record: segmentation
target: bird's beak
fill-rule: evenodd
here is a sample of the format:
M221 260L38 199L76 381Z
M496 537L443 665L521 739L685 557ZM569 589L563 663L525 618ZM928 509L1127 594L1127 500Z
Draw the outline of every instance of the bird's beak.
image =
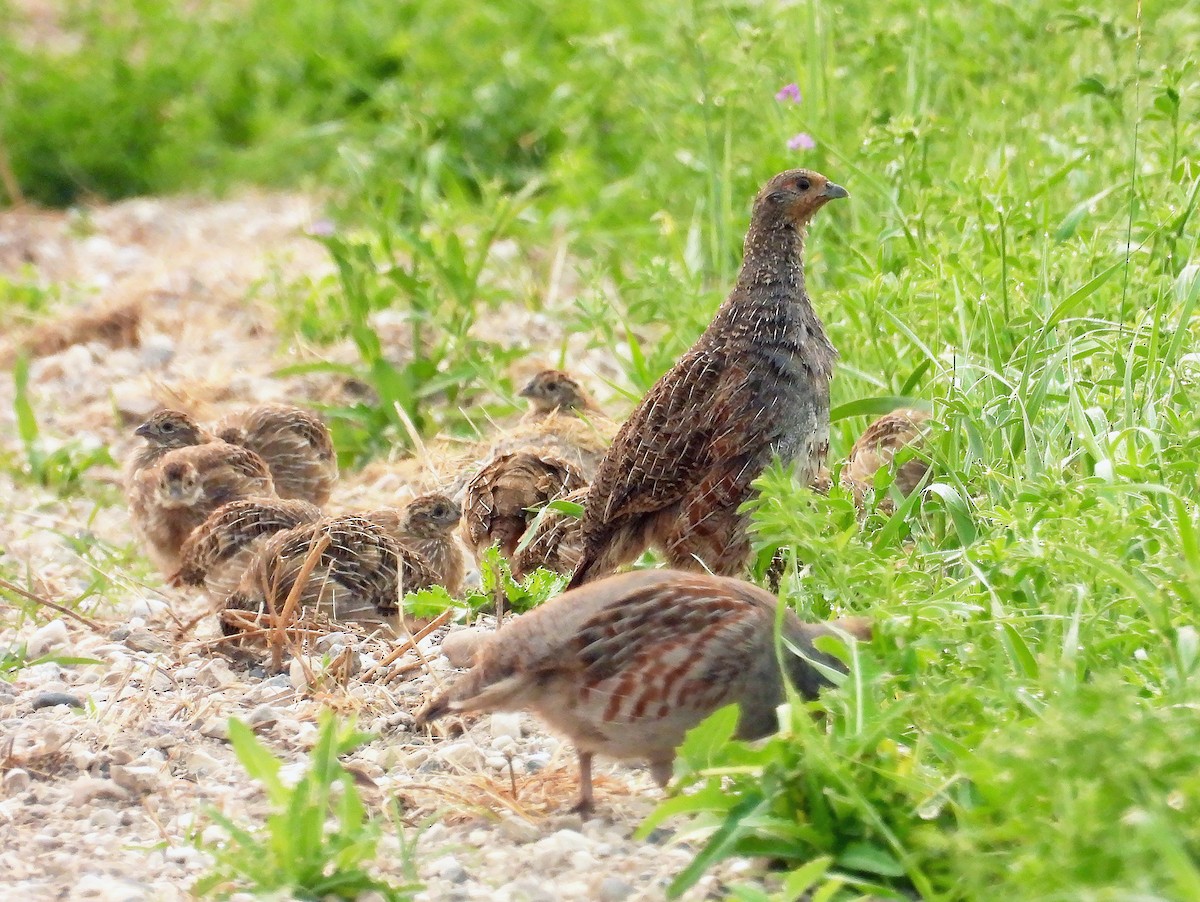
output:
M135 435L142 437L148 437L151 433L151 427L149 423L144 423L135 428Z
M850 197L848 191L841 186L831 182L828 182L824 191L824 196L828 199L837 199Z
M527 398L533 396L533 383L531 382L525 385L518 393L519 397Z

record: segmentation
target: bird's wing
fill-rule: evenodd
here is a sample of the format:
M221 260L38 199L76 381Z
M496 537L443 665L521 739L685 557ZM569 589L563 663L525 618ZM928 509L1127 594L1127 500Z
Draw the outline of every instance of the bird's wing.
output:
M588 503L603 506L587 517L598 516L600 523L609 523L626 516L658 511L680 500L699 477L724 455L740 453L730 440L745 410L753 404L753 391L743 367L719 350L709 348L690 351L652 389L619 432L610 451L599 466Z

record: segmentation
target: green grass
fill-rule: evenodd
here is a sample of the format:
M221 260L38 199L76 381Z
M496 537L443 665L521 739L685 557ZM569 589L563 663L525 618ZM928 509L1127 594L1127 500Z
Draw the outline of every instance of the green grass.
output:
M797 713L787 734L752 755L730 745L727 755L747 772L715 788L699 768L721 855L763 850L801 870L787 893L915 892L925 899L1195 899L1200 892L1196 617L1200 611L1197 358L1200 8L1194 3L1087 6L1063 2L734 3L512 2L469 5L351 0L332 8L250 0L185 15L175 3L79 6L70 23L89 37L76 52L14 46L16 30L0 29L0 135L24 195L45 202L256 183L332 186L337 282L287 288L279 319L311 341L356 340L374 397L342 417L342 451L359 460L407 434L396 407L425 435L467 431L481 405L511 400L502 367L529 347L507 347L477 326L487 308L541 309L557 252L583 273L569 307L545 312L620 360L623 390L637 397L697 335L733 279L752 192L774 171L802 163L829 174L853 195L822 213L808 241L809 288L839 351L833 455L844 454L880 398L911 397L933 403L932 482L898 517L857 519L844 493L820 500L771 473L757 515L760 545L790 550L784 595L806 617L869 613L880 636L859 651L859 679L829 696L819 725ZM395 361L374 345L368 313L389 307L410 317L417 353ZM518 247L506 270L488 252L498 237ZM815 138L814 151L788 152L785 141L802 130ZM776 103L774 92L796 81L804 101Z

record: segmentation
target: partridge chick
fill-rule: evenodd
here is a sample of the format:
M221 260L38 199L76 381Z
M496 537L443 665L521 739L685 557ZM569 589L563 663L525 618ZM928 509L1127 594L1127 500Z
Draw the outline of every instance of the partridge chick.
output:
M406 592L433 585L442 585L452 596L460 593L465 573L465 564L462 550L453 534L461 519L461 506L447 495L440 493L429 493L415 498L400 510L381 510L363 514L368 519L381 525L395 541L416 553L428 566L431 578L426 585L416 585L420 578L415 572L405 586Z
M881 469L891 467L896 456L902 449L919 445L927 435L929 414L916 409L898 409L872 422L854 444L841 475L841 481L844 487L853 491L856 505L861 508L864 504L867 494L874 489L876 473ZM907 498L924 477L929 468L927 461L914 456L903 462L895 471L893 485ZM889 496L879 502L878 509L887 514L894 510L894 502Z
M539 422L556 413L577 414L581 416L601 414L600 410L579 382L567 373L560 370L548 369L536 374L519 392L520 396L529 400L530 408L522 418L523 422Z
M539 567L563 574L571 574L577 566L582 550L581 518L555 509L544 509L533 521L521 541L525 547L519 545L511 560L512 573L515 578L522 579ZM589 488L583 487L567 494L561 500L583 505Z
M410 551L401 548L382 526L358 515L328 518L274 534L262 546L250 566L245 570L237 589L228 596L226 609L281 614L286 602L300 578L311 554L315 554L313 565L299 591L297 608L327 615L338 621L391 623L403 593L408 590L407 573L412 562L422 563Z
M135 434L145 440L145 444L131 458L127 467L127 482L132 479L142 470L154 464L170 451L180 448L196 446L215 440L215 436L205 430L188 414L177 410L165 409L155 413L135 429Z
M580 811L592 808L591 763L594 754L649 761L652 775L662 786L669 779L676 750L686 732L718 708L736 702L742 706L737 734L741 739L758 739L776 730L776 707L785 700L783 677L775 654L776 597L752 585L735 579L667 570L647 570L616 575L567 593L514 620L474 650L474 667L417 716L420 723L454 712L529 709L576 745L581 773ZM838 660L815 649L812 640L840 629L865 637L869 628L861 621L827 625L803 624L788 610L783 617L784 637L807 658L841 670ZM789 679L804 697L813 698L827 681L807 659L788 653L785 660Z
M321 516L320 508L305 501L274 498L255 498L231 503L219 508L194 530L183 544L180 552L181 566L177 575L178 581L186 585L203 586L209 596L224 600L238 585L242 575L262 545L273 534L319 520Z
M466 487L463 504L463 530L468 546L478 560L489 546L497 544L504 555L511 559L521 539L538 508L584 485L585 481L578 470L562 459L529 451L519 451L498 456L476 474Z
M327 501L338 476L338 467L331 434L323 421L312 412L286 405L262 405L225 417L216 424L215 434L225 441L245 447L260 455L271 470L278 495L283 498L297 498L321 506Z
M221 442L213 442L192 447L175 448L166 453L153 465L137 472L129 486L129 501L134 529L151 557L164 574L173 575L179 568L181 547L193 530L199 526L218 508L233 501L274 494L270 474L262 460L249 450Z
M745 567L750 553L746 517L737 511L752 494L751 485L775 455L794 466L800 482L810 484L828 451L829 387L836 354L806 294L802 250L806 226L821 206L848 193L819 173L798 169L777 174L761 189L755 201L737 283L697 342L652 388L621 429L592 481L582 524L584 551L571 583L574 588L633 559L649 546L659 547L672 567L734 575Z

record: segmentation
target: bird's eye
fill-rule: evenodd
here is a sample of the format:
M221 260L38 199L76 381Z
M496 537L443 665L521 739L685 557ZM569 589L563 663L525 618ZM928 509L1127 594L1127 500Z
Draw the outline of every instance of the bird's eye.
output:
M440 504L435 506L433 510L433 514L435 518L442 518L447 516L448 512L445 506Z
M173 432L176 429L175 424L169 421L167 421L160 424L160 428L162 432L167 433Z
M809 178L801 178L797 180L796 185L797 189L802 192L810 190L811 184Z

